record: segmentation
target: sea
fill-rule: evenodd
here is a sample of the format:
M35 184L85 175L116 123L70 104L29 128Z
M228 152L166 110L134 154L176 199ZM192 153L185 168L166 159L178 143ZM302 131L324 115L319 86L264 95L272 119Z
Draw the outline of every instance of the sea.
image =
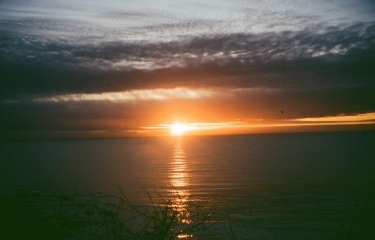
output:
M375 236L374 224L375 220L375 132L330 132L326 133L296 133L220 136L192 136L109 139L0 142L1 159L0 164L0 196L14 195L21 190L48 192L83 192L113 195L125 194L135 204L146 204L153 198L155 203L168 198L186 212L191 204L206 209L213 209L215 215L212 225L220 230L227 229L239 239L343 239L347 236L352 236L356 239L365 239L369 236Z

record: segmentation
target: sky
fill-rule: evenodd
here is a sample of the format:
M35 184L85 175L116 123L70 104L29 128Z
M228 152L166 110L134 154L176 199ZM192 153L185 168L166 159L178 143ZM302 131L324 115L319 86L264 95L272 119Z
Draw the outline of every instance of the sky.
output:
M30 137L89 137L144 136L163 134L175 122L187 124L192 132L205 134L226 133L282 132L311 130L322 131L336 129L373 129L375 123L375 3L370 0L285 0L230 0L139 1L117 0L104 1L90 0L0 0L0 133L3 139Z

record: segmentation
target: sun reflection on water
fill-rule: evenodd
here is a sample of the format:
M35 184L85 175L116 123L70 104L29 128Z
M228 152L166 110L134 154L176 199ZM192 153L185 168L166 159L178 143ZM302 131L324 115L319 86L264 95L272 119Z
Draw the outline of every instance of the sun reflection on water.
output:
M188 167L186 163L186 156L184 151L182 147L182 144L180 140L178 140L175 145L170 165L169 178L170 179L171 191L173 202L173 206L179 214L177 216L180 223L187 224L191 224L190 215L188 209L189 193L188 189L189 183L189 174Z

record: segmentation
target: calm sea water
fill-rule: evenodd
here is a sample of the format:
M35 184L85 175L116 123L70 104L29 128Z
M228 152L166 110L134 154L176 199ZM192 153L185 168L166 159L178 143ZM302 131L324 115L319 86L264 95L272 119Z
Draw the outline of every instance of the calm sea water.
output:
M186 210L191 203L214 209L217 212L226 215L226 223L233 226L239 236L252 236L258 239L295 239L318 236L317 233L329 236L336 233L347 223L375 220L372 214L368 220L375 198L375 132L347 132L338 133L281 134L265 135L165 138L143 138L33 142L0 143L1 156L0 181L2 195L12 194L19 189L43 191L97 192L113 194L119 194L119 187L135 202L144 203L148 202L146 190L157 198L169 198ZM366 228L358 231L371 231Z

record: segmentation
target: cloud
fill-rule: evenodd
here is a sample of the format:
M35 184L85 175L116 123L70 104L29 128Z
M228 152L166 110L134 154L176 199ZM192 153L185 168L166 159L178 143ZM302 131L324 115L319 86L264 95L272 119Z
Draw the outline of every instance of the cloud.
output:
M369 122L367 121L374 122L375 120L375 114L373 111L372 113L368 113L352 115L344 115L332 116L328 116L313 118L309 118L295 119L295 121L306 122Z
M37 38L31 35L20 36L9 31L1 31L0 67L4 77L0 82L1 93L39 94L62 93L93 93L148 88L168 88L172 87L207 86L223 87L227 86L244 87L303 87L369 84L374 73L372 69L375 47L375 23L363 23L344 28L312 29L296 32L256 34L242 34L207 36L166 43L138 43L114 42L98 44L81 44Z
M60 95L37 98L32 99L33 102L46 103L71 102L101 101L116 102L143 101L152 101L150 100L159 101L167 100L184 99L196 99L210 97L214 95L212 91L207 90L203 89L188 89L177 88L173 89L158 89L138 90L118 92L108 92L93 94L74 94Z
M113 7L97 8L99 1L81 11L74 2L60 3L52 1L45 6L31 7L21 0L17 3L1 2L0 31L0 110L3 116L0 120L0 131L27 130L83 130L134 129L140 124L139 119L155 119L162 123L161 115L171 118L189 113L199 122L206 116L211 122L244 119L301 119L344 114L353 115L375 111L375 69L375 22L367 14L355 16L372 8L370 3L361 2L359 7L343 8L353 5L354 1L320 1L312 3L307 8L293 1L280 2L271 1L275 6L271 7L263 1L249 3L208 1L205 5L198 2L186 2L186 9L175 10L183 3L169 4L162 0L162 7L152 3L147 11L137 4L116 2L117 6L129 4L129 8ZM330 12L336 6L340 6L337 13ZM317 9L322 6L328 6L321 13ZM221 115L232 118L217 120ZM192 17L187 16L186 12L194 12ZM340 16L347 16L347 21L341 20ZM142 122L143 126L156 123ZM62 9L56 10L59 3Z
M112 0L106 2L95 0L88 2L84 0L67 0L63 2L55 0L35 0L31 1L21 0L8 0L0 2L0 16L6 19L25 20L12 31L19 30L36 34L52 39L63 39L71 41L83 41L87 43L94 41L112 41L121 39L127 41L146 41L151 42L175 40L188 36L197 36L213 34L257 33L289 31L298 31L315 25L333 26L375 20L373 13L374 3L368 0L318 0L314 1L302 0L290 0L281 2L276 0L267 0L247 1L235 0L230 2L213 0L201 2L195 0L172 2L167 0L147 1Z

